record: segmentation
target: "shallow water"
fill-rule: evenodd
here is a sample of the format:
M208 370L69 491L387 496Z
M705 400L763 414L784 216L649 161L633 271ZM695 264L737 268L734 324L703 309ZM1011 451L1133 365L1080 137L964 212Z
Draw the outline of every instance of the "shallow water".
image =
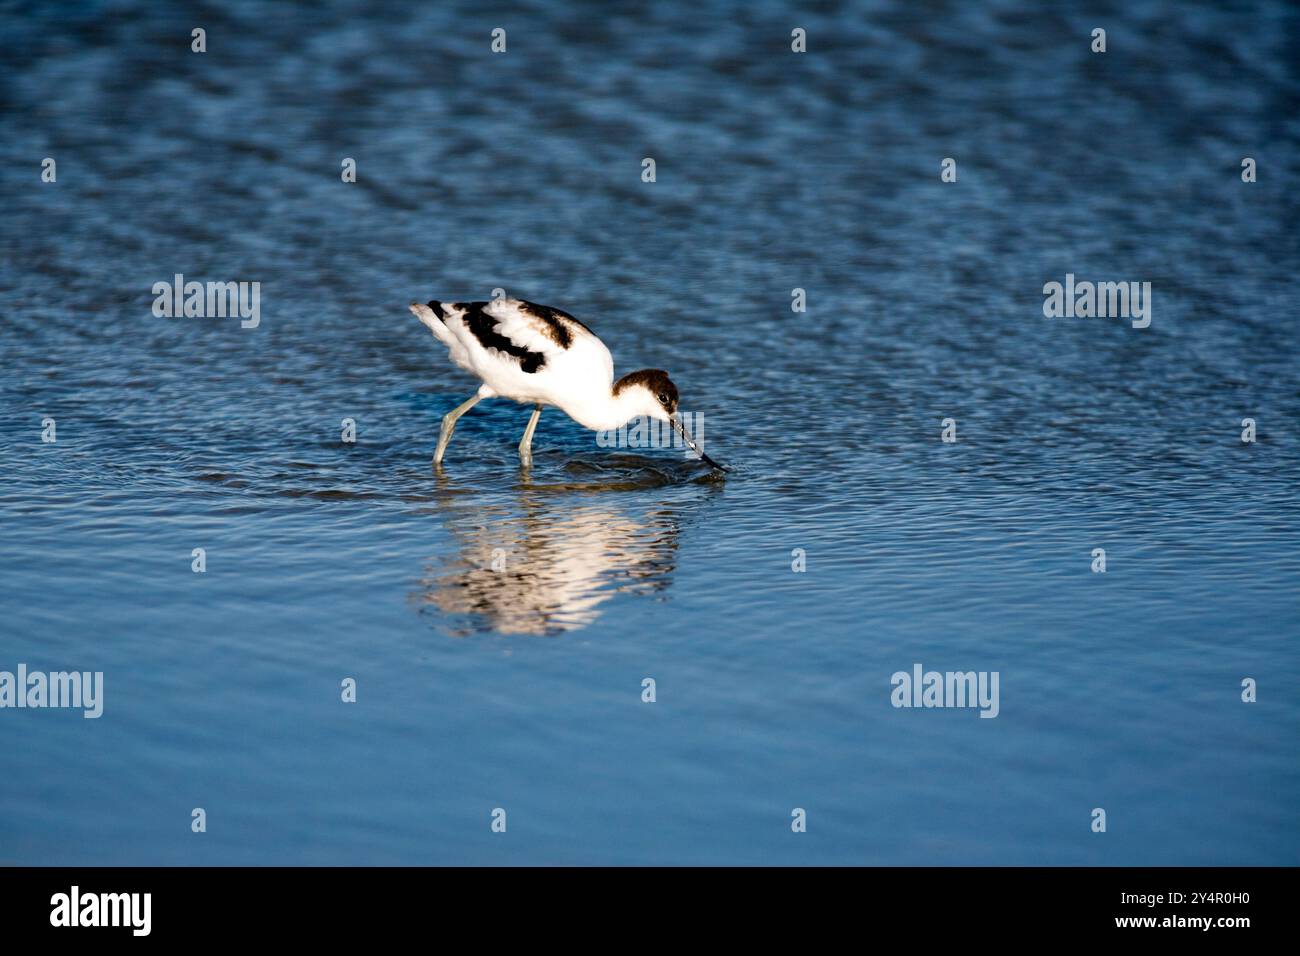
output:
M1299 863L1300 713L1296 297L1297 13L1278 2L1223 15L1182 4L1113 4L1087 17L993 3L977 9L660 3L633 17L594 3L501 8L334 3L291 16L279 4L223 3L180 14L128 1L68 10L39 4L6 14L0 34L0 335L5 467L0 473L0 668L104 671L104 714L0 709L0 861L26 863ZM461 420L441 474L429 466L440 417L474 390L405 308L413 298L485 298L494 288L574 312L609 343L619 369L668 368L688 410L705 416L709 454L734 467L724 480L675 449L609 449L554 409L542 415L527 475L514 453L529 410L486 401ZM1000 715L890 707L890 675L913 666L1000 673ZM1065 277L1153 283L1153 322L1043 317L1042 286ZM152 284L187 279L261 282L261 325L225 318L154 318ZM1109 52L1090 54L1087 35L1107 24ZM789 53L791 27L808 29L809 53ZM191 27L207 28L208 53L189 52ZM488 52L494 26L508 28L508 53ZM958 183L940 183L940 159L958 159ZM43 156L57 158L58 183L39 183ZM1240 702L1243 677L1259 681L1259 703ZM808 833L790 833L793 807L808 810ZM1092 808L1106 808L1108 833L1089 832ZM1245 155L1258 159L1259 182L1240 182ZM342 157L357 159L357 183L339 181ZM508 810L507 834L488 830L495 807ZM1258 421L1258 443L1239 440L1244 416ZM192 808L207 810L207 833L190 833ZM343 678L356 678L358 702L339 701ZM807 290L808 312L791 312L792 288Z

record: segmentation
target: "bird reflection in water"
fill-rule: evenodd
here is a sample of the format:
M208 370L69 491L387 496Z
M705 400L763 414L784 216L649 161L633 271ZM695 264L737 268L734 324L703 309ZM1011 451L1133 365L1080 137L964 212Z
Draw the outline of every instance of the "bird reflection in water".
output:
M596 620L614 594L654 594L667 589L674 566L680 518L675 507L659 503L646 513L620 508L607 500L584 502L580 494L540 494L522 485L517 507L485 505L472 494L443 494L437 512L456 542L455 554L427 568L414 599L424 613L438 613L440 624L457 637L486 632L509 634L555 635L584 628Z

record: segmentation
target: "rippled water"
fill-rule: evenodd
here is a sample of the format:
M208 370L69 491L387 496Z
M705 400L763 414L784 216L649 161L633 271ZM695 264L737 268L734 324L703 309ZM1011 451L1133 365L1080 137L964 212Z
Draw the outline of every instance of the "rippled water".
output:
M220 3L185 12L130 2L14 9L0 27L0 387L6 466L0 470L0 668L103 670L105 713L0 710L0 860L24 863L1300 863L1297 440L1297 14L1283 2L1224 13L1184 4L1112 4L1086 16L1007 4L855 7L660 3L633 15L600 4L450 5ZM462 419L441 474L429 466L440 417L474 390L405 308L413 298L486 298L494 288L574 312L609 343L619 369L667 367L730 473L722 481L678 450L608 449L556 410L543 413L528 474L515 457L528 409L486 401ZM1000 672L1000 715L890 707L890 675L913 666ZM1153 283L1153 323L1042 317L1042 284L1065 277ZM151 288L173 277L261 282L261 320L153 317ZM789 52L792 27L808 30L808 54ZM1108 53L1087 50L1096 25L1108 27ZM507 54L488 52L495 26L508 29ZM1241 157L1258 160L1258 183L1241 183ZM1240 702L1242 678L1258 680L1259 703ZM958 183L940 183L942 158L958 160ZM1092 808L1107 809L1108 833L1089 832ZM793 807L807 809L808 833L789 832ZM208 53L189 52L194 26L207 29ZM508 810L507 834L489 832L494 807ZM57 159L57 183L39 182L44 156ZM1258 443L1241 443L1242 418L1258 421ZM190 833L192 808L207 810L208 832ZM357 679L357 703L340 702L342 678ZM340 182L342 158L357 160L357 183ZM642 158L656 159L657 182L640 181Z

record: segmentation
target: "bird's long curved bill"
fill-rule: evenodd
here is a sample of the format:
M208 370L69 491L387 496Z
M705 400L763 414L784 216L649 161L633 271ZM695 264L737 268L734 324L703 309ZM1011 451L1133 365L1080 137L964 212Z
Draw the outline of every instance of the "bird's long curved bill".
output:
M727 468L712 459L703 452L687 431L680 417L673 415L672 424L689 448L697 454L709 466L720 471L727 472Z

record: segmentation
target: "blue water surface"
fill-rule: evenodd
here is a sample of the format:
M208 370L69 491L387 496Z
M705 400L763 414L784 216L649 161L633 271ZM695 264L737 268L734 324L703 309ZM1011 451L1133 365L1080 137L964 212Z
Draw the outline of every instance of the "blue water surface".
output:
M0 669L103 671L105 712L0 709L0 862L27 864L1294 864L1300 861L1300 631L1300 387L1296 346L1300 16L1289 3L1019 4L552 3L212 2L191 7L124 1L11 7L0 24ZM414 299L486 299L496 289L573 312L609 344L619 370L667 368L729 474L722 479L678 449L610 449L555 409L542 414L529 473L514 452L528 409L486 401L461 420L442 473L430 467L440 417L475 390L405 307ZM914 666L1000 674L1000 714L891 706L891 675ZM1152 322L1043 316L1043 284L1078 280L1151 282ZM260 282L260 320L154 317L154 283L186 279ZM791 52L792 29L807 30L807 53Z

